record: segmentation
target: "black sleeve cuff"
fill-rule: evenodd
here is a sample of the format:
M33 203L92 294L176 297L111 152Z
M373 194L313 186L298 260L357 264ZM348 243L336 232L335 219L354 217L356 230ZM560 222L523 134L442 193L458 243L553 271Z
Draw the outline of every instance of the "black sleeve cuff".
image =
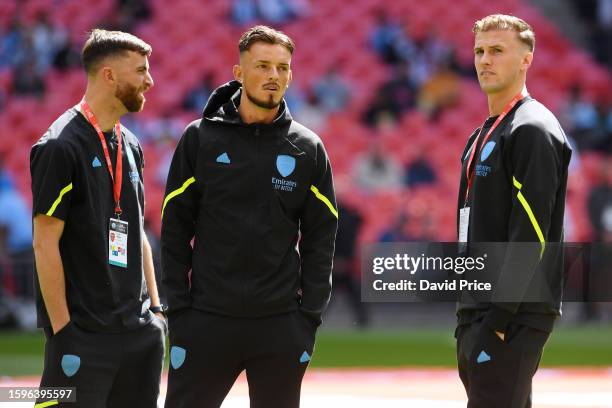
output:
M498 306L492 305L491 307L485 316L483 322L484 324L493 330L498 332L505 333L508 325L512 320L515 315L511 312Z

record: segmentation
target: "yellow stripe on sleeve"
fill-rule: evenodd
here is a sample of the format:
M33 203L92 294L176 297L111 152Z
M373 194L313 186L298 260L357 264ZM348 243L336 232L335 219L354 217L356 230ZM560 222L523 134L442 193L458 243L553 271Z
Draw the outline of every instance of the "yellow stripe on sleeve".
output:
M165 198L163 203L161 216L163 220L163 217L164 211L166 206L171 199L181 194L192 184L196 181L194 177L191 177L185 181L181 187L175 190L168 194L169 195Z
M314 193L316 197L324 203L329 209L332 214L337 218L338 218L338 213L337 211L327 197L320 193L318 189L313 185L312 184L310 188L313 193Z
M59 405L59 402L56 400L51 400L53 401L48 401L37 404L35 404L34 408L44 408L52 406Z
M541 258L544 252L546 243L541 229L533 212L529 204L524 196L520 190L522 188L522 184L513 177L513 183L515 187L519 190L517 197L519 201L522 205L528 216L537 235L542 247L540 257Z
M59 195L49 210L46 214L48 216L52 216L55 211L57 207L60 203L64 195L73 189L73 184L71 183L65 187L60 191Z

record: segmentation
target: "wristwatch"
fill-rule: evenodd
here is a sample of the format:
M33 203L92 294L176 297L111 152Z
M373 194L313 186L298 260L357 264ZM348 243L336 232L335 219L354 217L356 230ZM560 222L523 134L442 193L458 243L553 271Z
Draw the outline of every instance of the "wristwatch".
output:
M153 306L149 308L150 311L154 313L160 313L166 317L166 314L167 306L161 304L158 306Z

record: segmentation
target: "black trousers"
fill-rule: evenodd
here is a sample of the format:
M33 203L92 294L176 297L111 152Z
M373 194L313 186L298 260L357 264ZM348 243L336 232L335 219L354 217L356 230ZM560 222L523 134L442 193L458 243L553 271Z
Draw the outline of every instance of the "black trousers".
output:
M480 321L467 325L459 326L456 331L457 343L457 357L459 374L467 393L468 399L468 408L531 408L532 379L537 370L542 354L543 348L550 334L525 326L511 323L508 328L503 341L488 327Z
M76 403L60 403L56 405L44 405L53 407L120 408L156 408L159 390L164 355L166 323L154 316L152 323L136 330L117 334L96 333L87 331L71 322L46 341L44 369L40 387L76 387Z
M190 309L170 318L171 363L169 371L167 396L165 408L219 408L240 373L245 369L249 388L250 404L251 408L299 408L301 384L314 348L316 325L299 311L262 318L231 318Z

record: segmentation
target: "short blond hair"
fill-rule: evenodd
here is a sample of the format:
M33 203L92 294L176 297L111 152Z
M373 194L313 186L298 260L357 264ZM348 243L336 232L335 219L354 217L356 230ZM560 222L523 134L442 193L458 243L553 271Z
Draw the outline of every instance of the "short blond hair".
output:
M472 30L474 34L476 34L493 30L511 30L516 32L520 41L524 43L532 53L535 49L535 34L531 26L522 19L511 15L495 14L485 17L475 22Z

